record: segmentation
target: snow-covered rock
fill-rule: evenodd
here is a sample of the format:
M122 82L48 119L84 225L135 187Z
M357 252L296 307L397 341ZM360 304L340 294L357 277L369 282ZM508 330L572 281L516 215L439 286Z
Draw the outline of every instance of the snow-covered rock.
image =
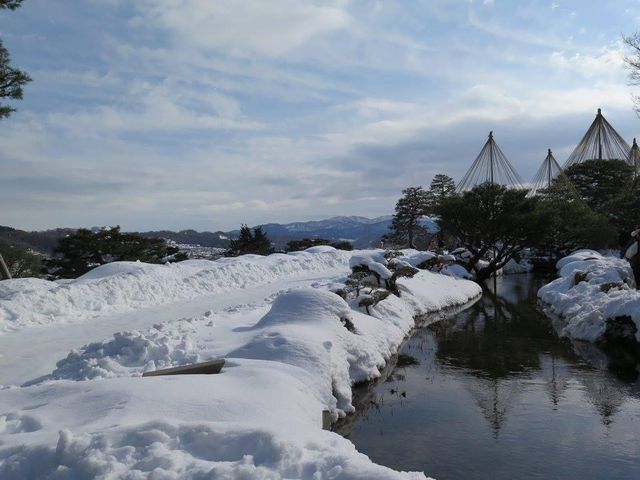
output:
M468 279L472 279L473 275L469 272L462 266L458 264L452 264L444 266L439 273L457 278Z
M626 260L613 257L606 257L597 252L589 250L581 250L558 261L556 266L559 271L559 278L544 286L538 291L538 296L551 313L561 317L564 322L563 333L573 338L589 341L597 341L602 339L607 329L607 320L628 315L637 327L636 338L640 342L640 293L635 287L634 277L629 264Z

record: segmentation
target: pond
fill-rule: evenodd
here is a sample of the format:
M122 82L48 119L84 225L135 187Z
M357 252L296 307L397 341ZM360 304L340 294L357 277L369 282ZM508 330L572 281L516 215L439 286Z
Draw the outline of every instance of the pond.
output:
M512 275L497 279L497 296L490 290L474 305L417 331L404 345L395 365L390 365L378 383L356 389L357 414L347 418L336 428L375 462L400 470L419 470L439 480L468 479L640 479L640 396L639 367L635 359L619 352L604 352L592 345L558 338L551 321L536 310L536 291L546 280L530 275Z

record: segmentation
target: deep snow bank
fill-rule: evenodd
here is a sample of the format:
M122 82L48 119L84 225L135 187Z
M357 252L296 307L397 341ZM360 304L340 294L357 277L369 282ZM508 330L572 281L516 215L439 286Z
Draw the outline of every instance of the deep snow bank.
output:
M202 260L189 260L173 264L157 265L134 262L116 262L98 267L76 280L60 283L31 278L0 281L0 332L53 323L72 322L103 314L124 312L236 289L268 283L273 281L335 270L346 271L351 253L327 247L316 247L306 251L287 254L275 254L268 256L245 255L237 258L225 258L214 261Z
M480 287L474 283L421 270L412 278L397 279L401 297L392 295L371 308L371 316L331 292L315 289L296 289L280 295L267 313L231 312L226 319L211 315L173 321L142 332L117 333L111 340L90 344L62 360L52 375L28 387L0 390L0 478L41 479L129 478L178 479L188 478L257 479L296 478L315 479L424 479L422 473L402 473L374 464L347 440L334 433L321 430L322 410L329 410L335 418L352 411L351 386L354 382L378 377L382 367L414 325L416 315L467 302L481 293ZM171 366L223 356L228 359L222 374L209 376L139 377L144 370L161 366ZM346 329L343 321L348 318L355 330Z
M622 316L629 316L638 328L636 339L640 342L640 292L635 289L634 277L629 264L626 260L613 257L605 257L597 252L589 250L581 250L558 261L557 266L560 277L540 289L537 295L551 312L561 317L567 323L563 328L563 333L577 339L589 341L601 340L607 328L607 320Z

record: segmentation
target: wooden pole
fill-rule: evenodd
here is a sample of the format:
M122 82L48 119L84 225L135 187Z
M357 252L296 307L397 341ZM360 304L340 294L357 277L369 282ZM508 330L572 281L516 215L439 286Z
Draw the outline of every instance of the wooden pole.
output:
M598 140L598 159L602 161L602 146L601 139L602 119L601 110L602 109L598 108L597 116L599 121L598 124L598 132L597 136Z
M551 149L548 149L547 163L548 173L547 171L548 179L548 186L547 188L549 189L551 185L551 156L552 154Z
M490 168L490 182L492 186L494 183L494 164L493 143L493 133L494 132L490 131L489 138L489 142L490 142L489 146Z
M8 268L1 254L0 255L0 280L3 280L12 279L12 277Z
M323 410L322 413L322 429L325 430L331 430L332 422L332 418L331 411L327 410Z
M493 141L493 131L490 131L489 137L490 147L490 183L493 187L494 183L494 164ZM497 286L497 272L494 270L493 274L494 292L495 293ZM494 244L493 251L493 262L497 261L496 260L496 248ZM494 266L495 269L495 263Z

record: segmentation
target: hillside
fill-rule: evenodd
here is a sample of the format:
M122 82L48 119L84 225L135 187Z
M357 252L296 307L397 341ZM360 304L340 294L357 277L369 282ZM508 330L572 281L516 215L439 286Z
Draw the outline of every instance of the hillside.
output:
M262 226L271 240L277 248L283 248L289 240L305 238L325 238L332 241L346 240L352 242L356 248L364 248L374 246L378 246L381 236L387 233L391 220L390 216L379 217L372 219L356 216L339 216L324 220L303 222L297 222L285 224L269 223ZM238 230L229 232L229 236L234 237L238 234Z
M355 248L378 247L381 236L388 232L391 221L391 216L382 216L371 219L359 216L338 216L323 220L287 223L287 224L272 223L262 224L263 228L277 249L284 249L288 241L306 238L323 238L333 241L347 240L353 243ZM55 247L59 238L75 231L75 229L62 228L40 231L24 231L5 226L0 226L0 246L7 245L19 246L32 249L49 255ZM206 231L201 232L191 229L177 231L163 230L140 232L143 236L172 240L178 244L199 245L205 247L227 248L230 238L236 238L240 230L210 232ZM425 224L432 231L437 231L437 227L432 220L427 219Z
M362 248L378 245L381 236L387 233L391 219L390 215L371 219L358 216L340 216L318 221L296 222L284 224L274 223L262 224L263 228L277 249L283 249L288 241L305 238L324 238L332 241L347 240L353 243L356 248ZM166 230L141 232L144 236L167 238L179 244L196 244L207 247L219 247L224 248L228 246L229 239L237 237L239 233L239 229L230 231L200 232L193 230L184 230L176 232Z
M63 228L41 231L25 231L6 226L0 226L0 248L9 246L27 248L46 254L51 254L57 243L59 238L63 237L75 231L75 229Z

